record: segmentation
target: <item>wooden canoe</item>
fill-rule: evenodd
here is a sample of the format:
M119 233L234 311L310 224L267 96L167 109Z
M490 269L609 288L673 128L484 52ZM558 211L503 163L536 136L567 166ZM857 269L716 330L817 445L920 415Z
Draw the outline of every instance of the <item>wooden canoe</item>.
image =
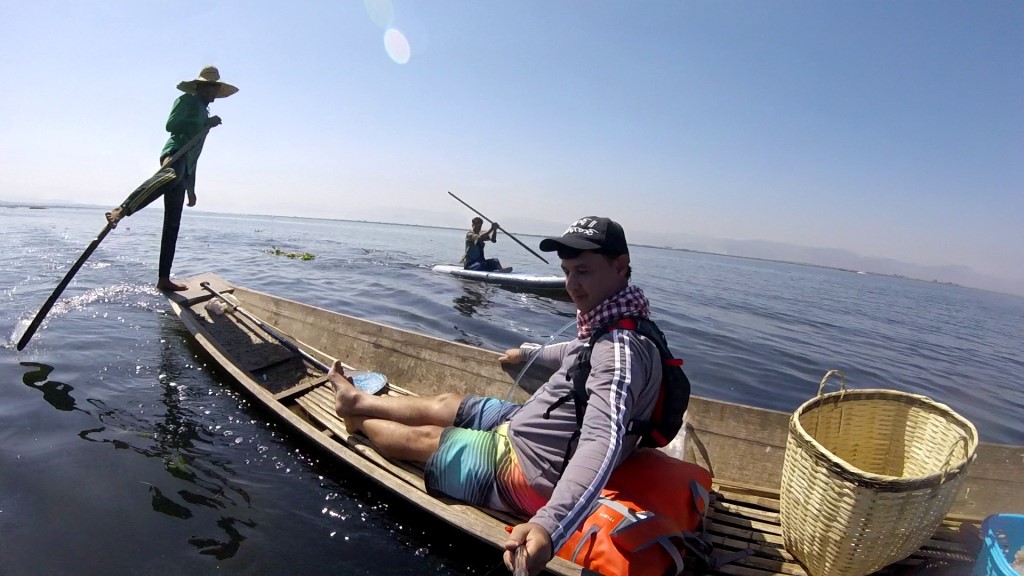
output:
M199 286L204 280L264 323L287 335L304 353L328 365L335 357L351 368L377 371L387 375L391 394L469 393L503 397L509 393L517 374L500 366L495 352L419 334L235 286L211 273L187 279L190 290L168 295L172 308L200 345L253 396L304 436L389 490L455 527L497 548L506 538L504 526L519 522L505 515L426 495L421 469L409 463L388 460L377 453L365 438L349 435L333 409L333 395L322 371L312 367L240 313L211 314L205 306L213 296ZM777 503L790 414L702 398L693 397L688 411L686 435L665 449L669 454L706 466L715 477L714 501L708 521L712 542L723 555L747 549L753 553L712 573L758 576L777 574L801 575L807 573L783 547ZM881 575L945 564L961 570L977 555L976 525L991 513L1024 513L1024 447L982 443L954 509L932 539L913 556L882 571ZM553 574L580 574L580 566L555 558L547 567ZM534 390L548 374L532 370L519 385ZM517 388L514 397L524 401L528 393Z

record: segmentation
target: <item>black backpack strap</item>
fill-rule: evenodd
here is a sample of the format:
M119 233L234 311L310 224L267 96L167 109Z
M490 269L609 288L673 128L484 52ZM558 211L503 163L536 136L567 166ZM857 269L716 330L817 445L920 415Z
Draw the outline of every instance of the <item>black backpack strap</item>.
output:
M559 474L560 479L578 444L589 399L589 394L586 389L586 384L592 368L591 361L591 356L594 346L599 339L609 332L612 327L606 327L594 332L589 340L580 351L572 367L567 371L566 379L572 382L573 386L569 392L558 399L545 411L544 417L549 418L551 412L569 401L573 401L576 420L576 427L568 443Z
M659 363L663 359L671 356L667 349L666 340L664 335L658 326L652 321L648 319L636 319L636 326L635 331L655 344L659 351ZM627 425L626 434L635 435L642 437L650 433L654 428L654 422L650 419L633 418ZM661 370L665 370L664 364Z
M663 373L662 380L663 386L669 379L669 375L665 374L665 370L676 370L679 378L678 384L685 392L686 399L681 407L681 412L685 412L690 394L691 385L685 374L680 368L682 361L676 358L668 347L667 339L656 323L649 319L637 319L636 332L654 343L658 349ZM627 434L634 434L645 437L651 434L657 427L652 414L652 419L635 419L630 421L627 430ZM647 444L651 446L658 446L658 444Z

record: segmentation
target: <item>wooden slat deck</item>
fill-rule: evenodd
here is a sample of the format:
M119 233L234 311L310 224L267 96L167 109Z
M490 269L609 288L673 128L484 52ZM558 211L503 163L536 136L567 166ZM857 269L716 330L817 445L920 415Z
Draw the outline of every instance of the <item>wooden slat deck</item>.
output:
M779 499L749 493L716 484L714 488L712 506L708 516L708 533L717 555L723 556L740 551L750 551L751 555L710 572L717 575L759 576L780 575L806 576L807 572L784 547L779 517ZM876 573L882 575L929 573L936 570L949 570L949 574L968 573L977 553L970 549L970 540L977 537L972 527L947 520L926 544L910 557Z

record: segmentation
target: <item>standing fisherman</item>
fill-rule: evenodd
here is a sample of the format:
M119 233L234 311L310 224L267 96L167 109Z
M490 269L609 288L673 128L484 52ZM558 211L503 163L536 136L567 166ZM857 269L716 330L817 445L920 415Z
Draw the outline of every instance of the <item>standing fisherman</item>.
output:
M170 274L186 194L190 208L196 204L195 186L196 168L208 130L221 124L220 116L209 116L208 106L217 98L223 98L238 92L237 87L220 81L219 70L213 66L205 66L196 79L181 82L176 87L184 93L175 102L166 124L170 136L161 153L160 160L163 169L137 189L119 206L106 213L107 220L113 228L119 220L140 210L162 195L164 199L164 219L159 262L157 288L166 291L183 291L188 287L171 281ZM172 165L167 163L176 152L189 147Z

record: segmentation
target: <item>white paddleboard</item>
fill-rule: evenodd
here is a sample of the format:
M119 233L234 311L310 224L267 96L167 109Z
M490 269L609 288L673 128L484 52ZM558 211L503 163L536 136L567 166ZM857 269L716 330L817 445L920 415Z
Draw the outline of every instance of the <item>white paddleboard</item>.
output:
M466 270L461 266L447 265L437 265L433 267L433 272L443 273L462 278L522 288L537 290L559 290L564 291L565 284L563 276L524 274L512 272L507 273Z

